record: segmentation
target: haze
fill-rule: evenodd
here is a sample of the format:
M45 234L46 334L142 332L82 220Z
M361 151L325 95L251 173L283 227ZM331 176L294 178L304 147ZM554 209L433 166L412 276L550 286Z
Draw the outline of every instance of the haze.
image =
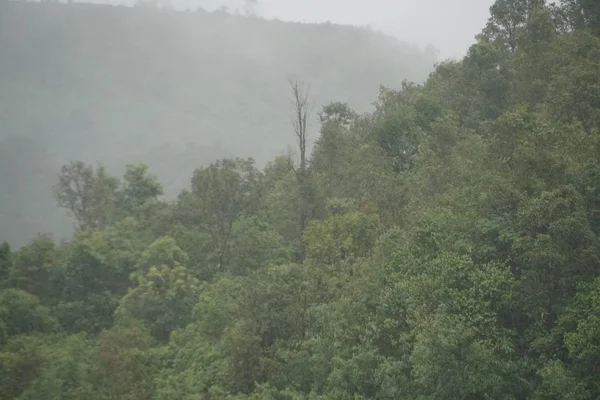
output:
M100 162L112 173L119 176L128 162L145 161L164 184L167 196L174 197L189 184L194 169L225 157L253 157L261 167L296 143L290 128L287 75L299 76L312 85L311 98L317 110L331 101L347 102L357 113L371 111L380 86L399 88L404 80L424 82L439 57L432 49L419 49L409 40L398 40L371 30L346 24L365 23L378 16L369 12L366 1L352 12L340 7L337 18L335 3L269 3L259 0L254 12L269 18L252 19L213 12L187 12L198 9L199 2L170 4L183 12L157 10L152 7L114 7L106 5L11 2L0 3L0 186L13 188L0 193L0 240L23 245L38 232L51 232L65 238L72 232L72 224L57 206L51 190L62 164L75 160L93 164ZM226 5L232 11L244 6L243 0L236 3L202 2L203 9L210 11ZM316 113L311 114L309 148L317 138L319 126ZM295 23L273 20L277 16L291 20L330 20L339 24ZM147 6L167 6L170 0L144 0ZM376 3L371 10L383 10L383 3Z
M442 0L363 0L258 0L256 8L257 15L270 19L280 19L288 21L322 22L329 21L336 23L369 26L394 36L399 39L424 48L428 43L437 48L441 58L454 58L461 57L484 25L488 17L492 0L456 0L452 1ZM195 9L199 7L209 10L225 7L231 10L242 10L246 0L173 0L169 2L177 9ZM96 0L95 3L134 4L135 0Z

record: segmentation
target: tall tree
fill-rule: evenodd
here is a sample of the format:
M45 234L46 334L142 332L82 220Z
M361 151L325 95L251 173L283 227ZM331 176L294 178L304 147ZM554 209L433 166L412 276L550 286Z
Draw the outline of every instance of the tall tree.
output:
M299 220L298 222L300 235L304 232L310 216L309 212L311 201L311 193L307 154L308 125L309 117L313 108L313 104L309 101L310 85L298 79L288 78L288 82L291 88L292 95L291 100L291 105L292 125L299 152L299 163L296 167L290 159L290 164L295 174L297 183L299 190L298 202ZM305 246L301 236L299 237L300 246L300 260L304 260L305 256Z
M235 221L260 207L261 195L261 175L255 167L252 159L245 159L224 159L211 164L207 167L198 168L194 173L192 180L192 192L183 192L180 197L178 209L179 217L184 224L201 229L209 233L212 239L216 265L218 270L226 267L229 247Z
M555 13L564 30L568 32L574 30L581 30L588 29L596 35L600 35L600 3L595 0L561 0L556 4L552 4Z
M95 169L91 166L79 161L75 161L64 165L61 169L58 182L54 187L54 192L59 206L65 208L74 216L79 230L93 229L107 226L114 215L119 183L117 179L113 177L101 166Z
M487 25L484 30L484 35L488 36L508 47L510 51L514 52L517 47L519 34L526 24L531 11L545 5L545 0L496 0L494 4L490 7L490 17Z
M151 200L155 200L160 196L164 194L163 187L156 177L149 173L149 166L145 163L128 164L123 179L123 195L125 203L125 207L132 210Z

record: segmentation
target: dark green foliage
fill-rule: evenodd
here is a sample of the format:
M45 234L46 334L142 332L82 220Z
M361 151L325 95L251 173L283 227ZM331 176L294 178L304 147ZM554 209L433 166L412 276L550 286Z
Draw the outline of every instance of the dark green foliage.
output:
M0 399L255 400L475 400L484 399L517 400L599 399L600 393L600 119L597 88L600 54L593 3L573 0L546 7L542 1L497 0L489 23L463 60L440 64L422 86L406 81L396 89L381 87L373 113L362 113L341 102L328 103L318 114L322 128L302 171L287 157L277 157L261 171L251 159L227 158L195 169L189 187L174 201L161 201L162 187L145 164L130 165L121 180L80 162L66 165L63 178L77 170L90 189L87 194L89 216L71 241L60 245L44 235L14 252L6 245L0 246L0 271L6 275L0 295Z
M39 299L28 293L18 289L5 289L0 291L0 348L12 337L20 335L35 333L52 333L58 331L58 325L56 320L51 316L48 308L40 305Z
M0 246L0 288L2 288L6 282L9 272L12 268L12 254L10 245L6 242L3 242Z

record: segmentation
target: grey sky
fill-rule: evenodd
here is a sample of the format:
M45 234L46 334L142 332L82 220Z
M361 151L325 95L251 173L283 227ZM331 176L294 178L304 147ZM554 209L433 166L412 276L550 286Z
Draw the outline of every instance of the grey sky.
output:
M429 42L439 49L442 57L452 57L462 55L483 27L487 19L492 0L294 0L258 0L259 4L258 13L266 17L278 17L283 19L317 21L328 21L360 25L370 24L373 28L382 30L403 40L423 47Z
M260 16L285 20L316 22L330 21L336 23L359 25L368 25L392 35L404 41L418 45L422 48L429 43L439 49L441 58L463 56L466 50L474 41L474 36L480 32L487 20L490 7L494 0L257 0L258 4L257 11ZM225 5L232 10L243 8L245 0L170 0L176 8L186 8L195 9L200 7L211 10ZM90 0L96 2L130 4L136 0Z

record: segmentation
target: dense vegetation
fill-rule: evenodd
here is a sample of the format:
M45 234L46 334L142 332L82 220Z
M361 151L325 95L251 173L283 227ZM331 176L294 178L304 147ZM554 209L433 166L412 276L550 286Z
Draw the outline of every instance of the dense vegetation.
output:
M134 8L87 4L0 2L0 188L0 239L17 246L27 243L36 232L51 232L61 238L70 236L72 225L56 208L50 188L62 164L75 159L94 164L100 161L112 174L121 175L127 163L144 160L164 184L168 195L173 197L188 184L188 178L195 168L225 157L253 157L261 168L290 143L286 75L299 76L313 85L313 99L318 106L341 98L358 111L368 111L380 84L398 87L404 78L422 82L433 68L435 53L421 51L384 35L367 29L329 24L301 24L242 17L221 12L180 12L141 7ZM315 117L313 128L319 124Z
M58 243L43 235L17 251L4 244L0 251L0 399L262 399L293 400L599 399L600 393L600 10L593 1L571 0L556 6L529 0L498 0L492 8L490 21L462 61L441 63L424 84L405 83L398 89L382 89L372 113L357 113L341 102L321 108L319 137L310 155L276 158L261 170L248 159L226 158L195 170L188 188L173 201L162 200L162 187L145 164L131 164L120 180L100 168L77 162L65 164L54 187L59 204L71 210L79 229L69 243ZM305 94L302 85L292 82L299 117L289 136L303 138Z

